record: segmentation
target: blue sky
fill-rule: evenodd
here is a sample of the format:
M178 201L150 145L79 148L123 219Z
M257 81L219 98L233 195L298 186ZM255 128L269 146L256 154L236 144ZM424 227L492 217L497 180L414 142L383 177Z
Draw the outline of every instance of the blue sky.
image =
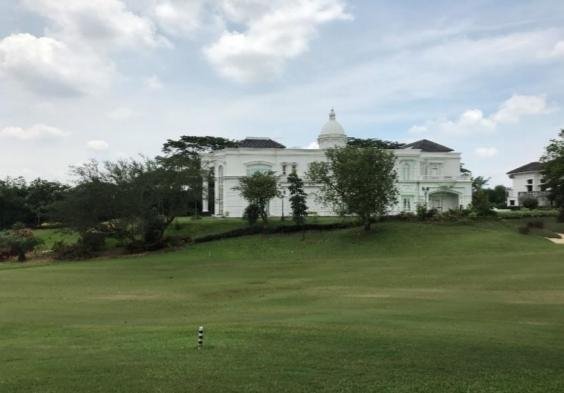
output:
M163 141L184 134L230 137L268 136L290 147L311 145L333 106L349 136L406 141L427 138L461 151L465 165L476 174L492 178L492 184L509 182L504 172L538 158L548 140L564 127L564 1L453 1L243 0L0 0L0 177L20 175L68 180L68 166L93 158L105 159L158 154Z

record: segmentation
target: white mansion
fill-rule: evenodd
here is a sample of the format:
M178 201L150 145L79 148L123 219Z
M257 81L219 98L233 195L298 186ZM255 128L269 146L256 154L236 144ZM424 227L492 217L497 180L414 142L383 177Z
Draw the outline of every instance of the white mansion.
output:
M268 138L247 138L239 143L238 147L214 151L203 157L203 162L214 172L214 215L219 216L241 217L248 203L233 188L239 184L239 178L261 171L272 171L280 176L283 197L272 200L269 207L269 215L274 216L288 215L291 212L285 177L294 170L305 180L305 190L308 195L309 212L321 215L335 215L333 211L319 202L317 197L318 187L314 184L308 183L306 176L310 163L325 160L325 149L346 146L347 137L343 128L336 120L335 112L331 110L328 121L322 128L318 138L319 149L310 149L288 148ZM421 140L394 150L398 178L399 200L389 213L394 214L401 212L415 212L417 204L424 204L442 211L468 206L472 200L470 176L462 174L460 170L461 155L449 148L427 140ZM204 182L203 212L209 212L208 183Z

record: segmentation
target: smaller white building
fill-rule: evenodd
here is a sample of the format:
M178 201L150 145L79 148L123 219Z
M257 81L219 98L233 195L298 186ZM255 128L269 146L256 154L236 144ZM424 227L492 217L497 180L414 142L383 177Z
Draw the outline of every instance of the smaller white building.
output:
M542 172L542 163L538 162L531 162L508 172L507 174L512 181L512 187L508 189L507 206L522 206L522 204L525 199L532 198L537 199L539 206L543 207L550 206L550 202L548 198L548 194L545 190Z

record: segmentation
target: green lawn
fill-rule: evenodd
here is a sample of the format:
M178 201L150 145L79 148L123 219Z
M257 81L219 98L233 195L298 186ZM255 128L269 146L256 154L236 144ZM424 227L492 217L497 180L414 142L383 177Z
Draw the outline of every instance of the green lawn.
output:
M537 236L518 235L512 222L485 222L466 225L389 222L377 225L375 232L367 235L357 229L309 234L303 242L300 235L255 236L197 245L181 251L120 259L69 263L0 265L0 392L375 392L564 392L564 248ZM206 327L206 347L199 352L195 347L197 326Z

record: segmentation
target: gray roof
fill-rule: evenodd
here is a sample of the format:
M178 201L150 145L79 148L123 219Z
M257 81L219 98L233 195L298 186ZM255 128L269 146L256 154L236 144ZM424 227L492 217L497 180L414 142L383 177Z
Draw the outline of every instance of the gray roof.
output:
M424 139L402 146L402 148L406 148L419 149L425 152L451 152L454 150L448 147L447 147L426 139Z
M285 146L269 138L262 138L248 137L238 143L238 147L243 148L273 148L284 149Z
M541 171L543 167L541 162L535 161L536 162L531 162L508 172L507 173L508 175L513 174L527 172L536 172Z

